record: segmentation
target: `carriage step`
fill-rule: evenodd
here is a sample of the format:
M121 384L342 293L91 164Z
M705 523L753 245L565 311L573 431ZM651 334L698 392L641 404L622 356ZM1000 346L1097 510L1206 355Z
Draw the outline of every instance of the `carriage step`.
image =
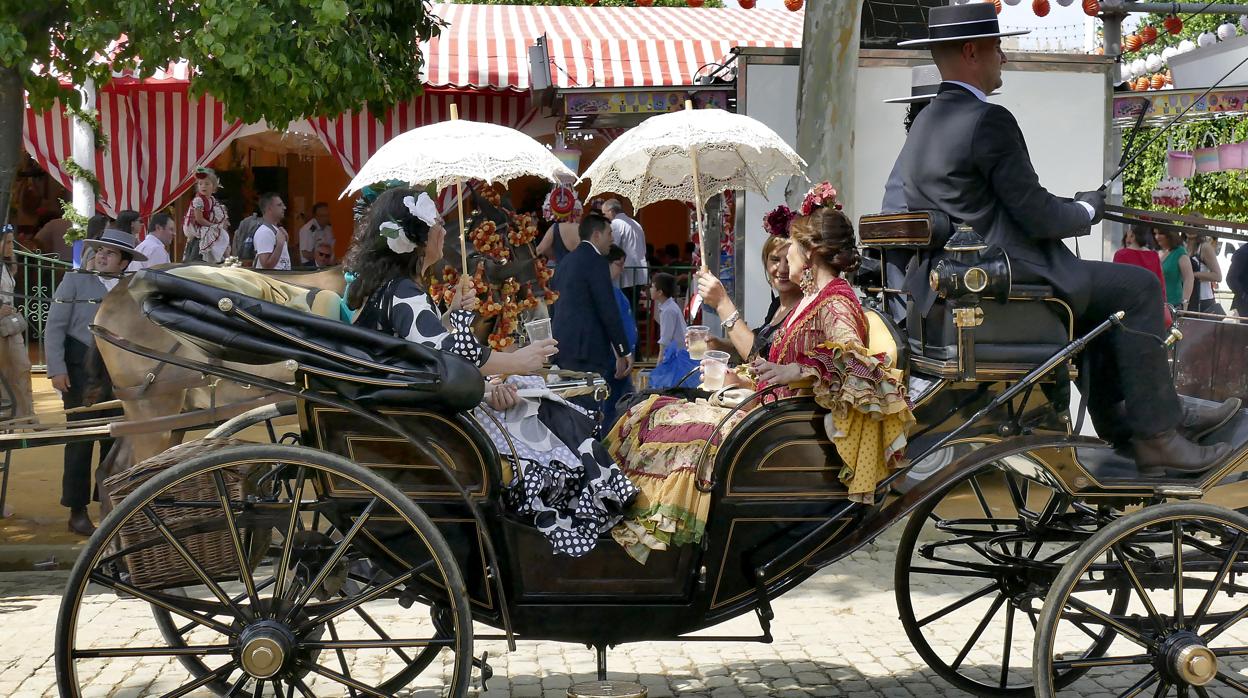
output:
M481 658L472 660L472 665L480 670L480 686L482 691L488 690L486 684L492 677L494 673L492 668L488 661L488 651L483 651Z
M635 682L623 681L600 680L573 684L567 691L568 698L647 698L648 690L644 685Z

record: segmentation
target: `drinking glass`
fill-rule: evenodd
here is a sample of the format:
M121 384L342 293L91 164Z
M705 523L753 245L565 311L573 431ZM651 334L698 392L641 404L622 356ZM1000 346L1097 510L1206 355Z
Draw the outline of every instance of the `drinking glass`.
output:
M700 325L688 326L686 330L686 344L689 355L691 359L698 360L702 359L707 350L707 341L709 334L709 327Z
M729 354L723 351L709 350L704 352L702 360L703 377L702 383L704 390L715 391L723 387L725 376L728 368Z

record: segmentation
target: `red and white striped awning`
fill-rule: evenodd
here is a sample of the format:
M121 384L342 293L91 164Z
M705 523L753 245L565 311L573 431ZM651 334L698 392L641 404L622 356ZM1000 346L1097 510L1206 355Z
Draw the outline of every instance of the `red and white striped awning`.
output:
M546 36L553 84L562 88L595 87L601 88L692 85L696 72L705 64L722 62L734 47L801 47L804 13L779 10L724 8L663 8L434 4L433 12L448 23L441 35L422 47L425 59L425 82L432 87L479 87L526 90L531 86L528 50L538 37Z
M242 122L226 120L223 105L212 98L190 99L184 88L176 91L159 90L153 91L101 90L96 97L102 131L109 136L109 146L95 153L95 172L99 185L99 207L114 218L121 210L137 210L145 217L169 205L191 185L195 168L209 160L240 126ZM57 104L41 114L26 108L23 136L25 148L45 171L67 189L72 188L72 178L61 166L72 154L71 117Z

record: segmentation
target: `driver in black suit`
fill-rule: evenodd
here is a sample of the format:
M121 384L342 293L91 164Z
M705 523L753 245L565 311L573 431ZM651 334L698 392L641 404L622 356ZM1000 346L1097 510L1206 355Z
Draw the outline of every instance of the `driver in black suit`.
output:
M1049 284L1074 310L1077 332L1086 332L1118 310L1126 311L1125 325L1131 332L1116 327L1094 343L1092 353L1089 410L1099 434L1121 446L1129 446L1142 473L1163 474L1165 469L1189 473L1201 473L1221 461L1231 449L1225 444L1202 446L1193 442L1229 420L1239 408L1238 398L1211 408L1183 408L1171 382L1165 351L1158 338L1164 333L1160 284L1154 275L1139 267L1081 260L1063 243L1063 239L1087 234L1103 214L1104 192L1082 192L1072 201L1053 196L1038 181L1020 128L1008 109L986 102L985 95L1000 87L1004 55L999 37L1023 32L1001 32L991 2L933 8L929 15L929 38L900 44L929 46L943 81L937 95L915 120L901 155L906 203L909 210L938 210L967 225L1009 254L1015 282ZM921 260L911 266L906 288L924 313L935 300Z

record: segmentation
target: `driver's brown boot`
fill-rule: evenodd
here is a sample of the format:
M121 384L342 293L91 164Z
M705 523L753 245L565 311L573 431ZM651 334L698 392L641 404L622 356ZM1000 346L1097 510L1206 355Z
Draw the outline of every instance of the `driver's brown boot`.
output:
M1151 477L1163 477L1169 472L1192 475L1204 472L1222 463L1231 452L1230 445L1222 443L1205 446L1196 444L1190 441L1175 430L1169 430L1151 438L1137 438L1132 441L1135 460L1141 474Z
M1233 397L1219 404L1206 407L1193 405L1184 408L1179 430L1184 436L1193 441L1197 441L1230 421L1243 405L1239 397Z
M76 507L71 509L68 526L69 531L76 534L89 537L94 533L96 529L85 507Z

